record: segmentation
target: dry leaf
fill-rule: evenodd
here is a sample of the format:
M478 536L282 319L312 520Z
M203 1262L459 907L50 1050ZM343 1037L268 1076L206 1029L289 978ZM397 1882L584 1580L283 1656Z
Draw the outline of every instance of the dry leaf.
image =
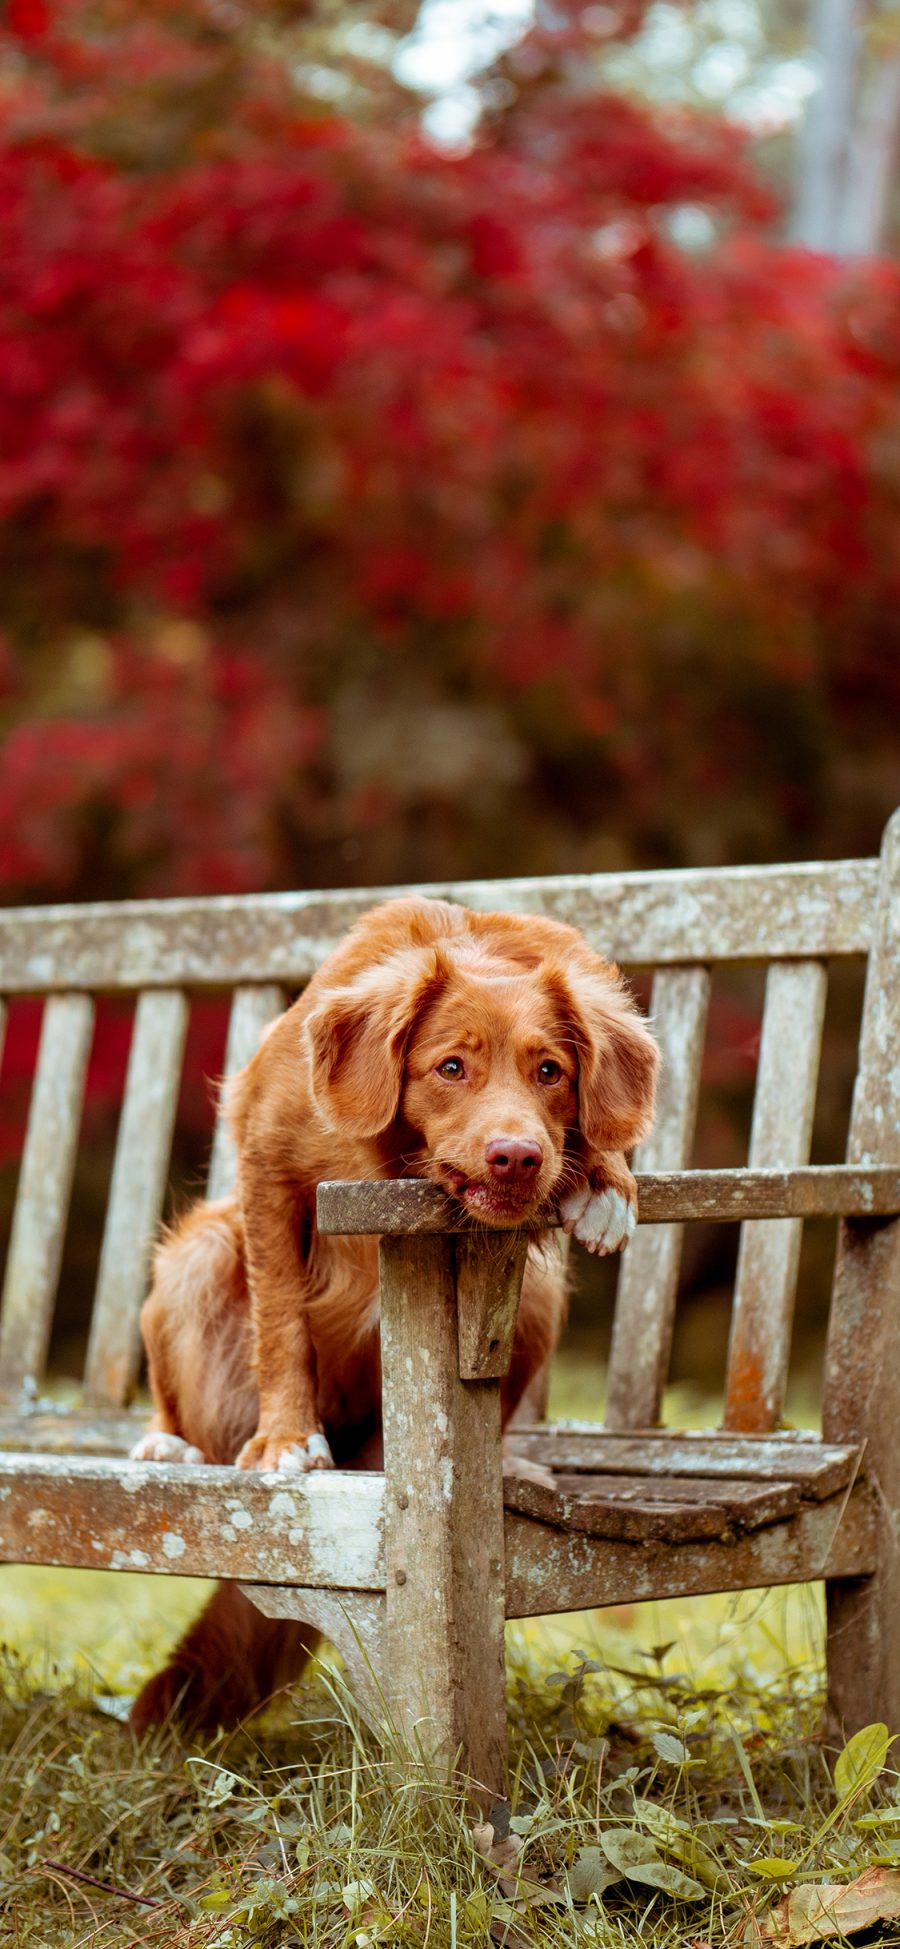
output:
M783 1945L785 1949L856 1933L879 1923L900 1918L900 1870L871 1868L848 1884L805 1884L794 1889L780 1901L766 1921L763 1931L764 1942Z
M515 1893L519 1876L518 1863L524 1844L523 1837L513 1832L503 1835L497 1833L492 1823L474 1823L471 1830L474 1847L485 1861L498 1872L503 1892L510 1895Z

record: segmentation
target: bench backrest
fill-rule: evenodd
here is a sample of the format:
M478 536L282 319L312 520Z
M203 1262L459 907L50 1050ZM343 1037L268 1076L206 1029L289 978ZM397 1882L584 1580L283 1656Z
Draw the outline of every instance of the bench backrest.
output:
M134 1024L87 1353L84 1389L91 1406L121 1406L134 1388L140 1361L138 1314L146 1289L150 1251L164 1201L190 996L224 988L232 995L225 1071L248 1061L265 1025L309 978L355 918L393 889L75 906L9 911L0 916L0 996L46 996L0 1316L0 1398L15 1401L26 1378L44 1374L69 1206L96 995L136 996ZM796 1166L808 1161L829 958L867 955L878 933L879 864L876 860L786 866L473 882L420 889L479 908L542 913L577 925L597 950L626 967L653 970L652 1011L664 1058L658 1120L636 1163L644 1170L677 1170L690 1163L711 971L718 962L762 962L768 970L749 1163L758 1166ZM781 1417L802 1221L748 1221L742 1228L726 1388L726 1427L765 1431ZM679 1225L642 1227L627 1251L620 1276L609 1380L608 1422L617 1428L656 1422L669 1362L681 1243ZM228 1133L218 1121L208 1179L211 1195L227 1191L233 1170ZM872 1005L867 1007L870 1083L857 1085L857 1106L883 1091ZM882 1147L856 1151L852 1161L900 1162L881 1122Z

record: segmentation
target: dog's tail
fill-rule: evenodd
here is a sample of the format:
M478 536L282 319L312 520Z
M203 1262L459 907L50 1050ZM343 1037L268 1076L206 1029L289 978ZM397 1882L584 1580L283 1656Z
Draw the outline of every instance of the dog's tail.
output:
M138 1735L171 1716L194 1729L213 1731L218 1727L230 1728L257 1711L272 1696L299 1676L321 1635L311 1624L266 1618L232 1581L220 1583L200 1616L175 1647L166 1666L146 1683L133 1705L129 1723Z

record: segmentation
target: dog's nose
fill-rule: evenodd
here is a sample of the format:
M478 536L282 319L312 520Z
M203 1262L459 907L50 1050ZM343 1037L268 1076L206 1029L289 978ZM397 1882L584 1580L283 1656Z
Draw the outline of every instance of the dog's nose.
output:
M503 1181L521 1182L536 1177L543 1160L543 1152L539 1143L498 1135L489 1141L485 1149L485 1161L492 1176Z

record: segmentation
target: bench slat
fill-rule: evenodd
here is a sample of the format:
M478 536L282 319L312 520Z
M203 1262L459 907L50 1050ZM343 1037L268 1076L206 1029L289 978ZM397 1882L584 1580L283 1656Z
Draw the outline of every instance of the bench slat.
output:
M733 1222L753 1218L837 1216L876 1217L900 1213L900 1166L865 1166L809 1166L790 1171L753 1171L740 1169L638 1174L639 1223L696 1222ZM323 1234L386 1235L469 1231L473 1225L459 1205L436 1185L422 1179L320 1182L317 1191L318 1227ZM551 1213L546 1223L557 1222Z
M181 990L162 990L141 994L137 1005L91 1324L85 1374L86 1395L90 1404L120 1406L126 1402L136 1382L141 1356L139 1313L147 1290L151 1250L163 1203L177 1105L188 1010L187 999Z
M681 1226L643 1226L624 1257L619 1279L610 1358L606 1418L609 1427L650 1426L658 1419L670 1358L682 1240ZM702 967L658 971L653 984L651 1013L662 1056L658 1109L653 1131L635 1154L635 1170L650 1173L683 1169L689 1161L693 1139L710 984L709 971Z
M613 1433L576 1423L513 1429L506 1437L510 1452L554 1470L668 1479L733 1477L749 1481L793 1481L807 1499L822 1500L847 1487L859 1470L862 1452L857 1445L823 1444L812 1436L792 1434L762 1438L649 1430L638 1433Z
M482 911L538 912L578 927L598 951L617 960L654 966L704 960L804 958L867 952L871 941L878 863L869 859L792 865L435 883L429 885L182 900L71 905L10 911L0 917L0 993L41 993L74 986L103 991L161 986L220 987L278 981L288 986L303 985L353 922L380 900L416 892L455 900Z
M279 985L268 983L257 986L240 987L235 990L231 1008L225 1062L225 1079L232 1077L245 1067L257 1050L262 1032L268 1024L284 1011L286 998L284 989ZM237 1157L224 1109L224 1103L219 1103L206 1194L209 1199L218 1199L227 1195L235 1184Z
M504 1486L505 1506L568 1531L640 1543L688 1541L738 1535L793 1516L800 1507L800 1492L795 1482L748 1482L738 1478L695 1478L670 1481L640 1476L599 1476L556 1474L554 1487L506 1476Z
M215 1467L130 1463L79 1458L0 1455L0 1561L159 1572L343 1588L383 1589L385 1582L382 1539L383 1477L373 1473L322 1470L300 1478Z
M802 1233L802 1219L748 1221L741 1230L728 1359L724 1424L729 1429L759 1433L775 1427L781 1418L788 1369L792 1320ZM768 973L749 1157L750 1168L791 1167L809 1162L827 984L826 968L819 962L773 964Z
M150 1412L149 1406L110 1413L93 1413L78 1409L67 1409L42 1403L30 1411L20 1412L10 1408L0 1409L0 1450L50 1454L96 1456L128 1456L134 1443L146 1430Z
M45 1007L0 1312L0 1398L14 1399L26 1378L40 1380L45 1368L71 1192L84 1087L93 1023L93 1002L88 995L68 993L51 997Z

